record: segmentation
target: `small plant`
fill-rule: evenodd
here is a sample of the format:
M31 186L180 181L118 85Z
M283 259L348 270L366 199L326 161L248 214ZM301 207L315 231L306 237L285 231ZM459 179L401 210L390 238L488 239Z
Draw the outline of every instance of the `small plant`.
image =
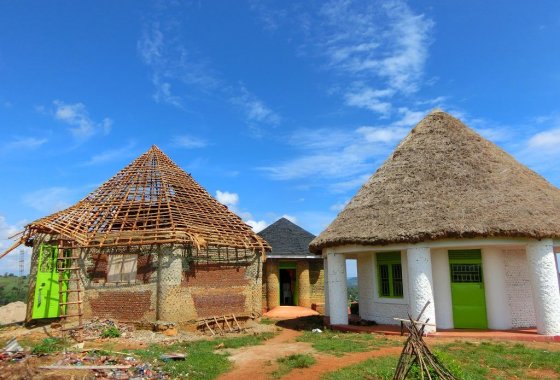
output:
M317 362L314 357L308 354L293 354L288 356L277 359L277 361L279 364L279 368L273 372L273 376L276 378L282 377L294 369L299 368L308 368Z
M61 351L64 347L62 340L58 338L46 338L32 348L32 354L39 355L45 355L56 352Z
M112 326L102 331L101 336L103 338L117 338L121 336L121 334L120 330L116 327L114 326Z

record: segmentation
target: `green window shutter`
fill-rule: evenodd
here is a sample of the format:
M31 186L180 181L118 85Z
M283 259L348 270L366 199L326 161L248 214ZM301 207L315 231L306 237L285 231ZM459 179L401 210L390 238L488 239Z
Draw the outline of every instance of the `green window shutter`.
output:
M387 298L402 298L404 294L403 289L402 269L401 260L401 253L397 251L395 252L380 252L376 254L379 282L379 296Z

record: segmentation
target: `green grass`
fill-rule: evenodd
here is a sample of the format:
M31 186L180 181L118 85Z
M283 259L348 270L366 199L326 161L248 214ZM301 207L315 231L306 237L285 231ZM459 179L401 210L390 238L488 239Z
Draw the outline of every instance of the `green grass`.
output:
M103 338L117 338L121 336L121 332L120 331L117 327L113 326L112 326L108 328L107 328L102 331L101 336Z
M560 352L531 348L521 344L483 342L475 343L456 341L452 343L438 345L433 351L444 364L457 378L467 380L500 379L518 378L523 379L556 379L560 377ZM374 379L392 379L398 360L398 356L388 356L368 360L325 375L323 379L332 380L341 380L361 378ZM420 379L418 372L413 369L411 379Z
M216 349L219 345L222 348L238 348L246 346L257 345L262 343L266 340L271 338L275 334L269 333L264 334L229 338L221 338L205 341L188 342L178 343L168 346L153 345L144 350L138 350L134 352L141 360L152 363L174 378L205 379L213 379L221 374L226 372L231 368L231 364L227 358L227 355ZM186 360L182 361L171 361L165 362L159 359L161 355L170 352L177 352L186 354Z
M32 351L31 349L32 354L39 355L44 355L62 351L65 347L63 341L59 338L54 338L50 337L44 339L40 342L32 346Z
M264 325L272 325L276 324L277 321L271 319L265 318L261 318L261 319L260 323Z
M321 333L315 333L307 331L297 339L298 341L311 343L314 348L321 352L338 356L342 356L346 353L355 352L363 352L378 349L382 347L397 346L403 344L399 341L391 340L379 335L336 332L330 330L326 330Z
M272 373L274 378L280 378L284 376L290 372L294 369L299 368L307 368L311 366L317 362L314 357L308 354L294 354L288 356L277 359L279 366L277 370Z

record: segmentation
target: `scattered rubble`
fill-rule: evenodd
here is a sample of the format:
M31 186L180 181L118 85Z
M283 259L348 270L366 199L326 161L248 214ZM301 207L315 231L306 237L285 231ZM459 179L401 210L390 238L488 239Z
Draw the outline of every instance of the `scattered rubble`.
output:
M135 329L134 326L122 323L119 323L115 321L110 319L105 319L95 318L90 321L84 324L83 333L83 340L91 340L100 338L106 330L113 328L117 329L120 333L120 337L125 338L130 337Z

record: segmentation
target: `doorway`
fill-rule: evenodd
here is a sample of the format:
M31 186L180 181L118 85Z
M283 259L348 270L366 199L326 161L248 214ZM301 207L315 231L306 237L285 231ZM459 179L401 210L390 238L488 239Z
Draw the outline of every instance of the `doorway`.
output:
M297 289L297 283L296 262L279 262L280 300L280 306L295 306L298 304Z
M449 251L449 259L451 279L451 285L452 305L454 328L462 328L487 329L487 318L481 254L481 250L463 250L461 251Z
M37 271L32 315L32 319L52 318L60 316L60 311L59 300L61 295L65 300L66 294L67 283L64 279L59 283L59 275L65 276L65 273L60 274L57 267L58 257L58 246L42 244L39 248L39 254L37 266Z

